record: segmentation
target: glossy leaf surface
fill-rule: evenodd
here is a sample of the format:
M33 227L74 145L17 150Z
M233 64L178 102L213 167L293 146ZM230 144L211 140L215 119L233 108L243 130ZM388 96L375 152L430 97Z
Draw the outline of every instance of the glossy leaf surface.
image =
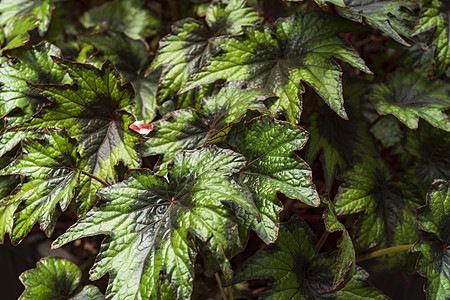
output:
M193 239L194 235L206 243L216 260L220 262L224 271L230 267L226 256L232 249L232 231L236 225L232 212L226 202L232 202L246 209L257 216L258 213L251 200L246 198L230 177L231 173L239 171L245 159L232 151L214 148L204 148L197 151L183 152L177 155L169 166L168 179L153 174L147 170L137 170L130 173L127 180L103 190L101 194L101 202L56 241L54 245L58 246L80 237L98 234L108 234L90 275L93 280L100 278L106 272L110 272L111 282L107 291L107 297L112 299L135 298L156 298L158 294L173 293L178 298L188 298L192 291L192 284L196 251ZM166 278L171 285L163 285L160 280Z
M231 80L245 80L249 87L270 89L280 98L269 107L276 114L285 114L290 122L296 124L300 115L302 105L299 96L305 90L299 81L303 81L312 86L331 108L345 119L346 115L343 103L341 78L342 74L341 68L331 58L336 57L357 67L366 72L370 72L362 60L349 44L340 38L337 34L340 30L345 30L340 20L330 15L316 13L300 14L279 20L273 30L266 27L246 27L242 36L224 39L218 42L224 53L215 57L188 82L184 90L221 79Z

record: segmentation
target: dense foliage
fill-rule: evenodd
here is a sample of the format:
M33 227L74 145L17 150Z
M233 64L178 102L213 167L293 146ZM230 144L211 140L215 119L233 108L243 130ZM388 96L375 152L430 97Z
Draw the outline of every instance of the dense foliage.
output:
M446 0L387 1L349 0L311 1L252 0L104 1L1 0L0 5L0 214L0 242L16 245L40 229L53 241L53 248L64 247L78 254L78 265L62 258L46 257L39 261L36 268L23 273L20 279L26 287L20 299L176 299L203 298L200 289L213 279L217 284L209 296L272 299L384 299L388 298L368 282L369 272L410 270L426 278L423 297L429 299L450 299L450 40L450 2ZM94 255L83 257L85 242L73 247L72 241L103 234L103 242L94 239ZM109 284L89 283L85 272L90 267L90 281L109 276ZM71 219L71 227L56 226L61 218Z

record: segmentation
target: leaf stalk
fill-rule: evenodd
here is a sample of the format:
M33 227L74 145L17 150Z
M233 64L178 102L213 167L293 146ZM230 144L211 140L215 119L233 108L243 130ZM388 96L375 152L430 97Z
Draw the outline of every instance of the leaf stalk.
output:
M356 257L356 262L361 262L370 259L389 254L393 253L407 250L411 250L413 246L413 244L408 244L406 245L400 245L375 251L367 254L361 255Z

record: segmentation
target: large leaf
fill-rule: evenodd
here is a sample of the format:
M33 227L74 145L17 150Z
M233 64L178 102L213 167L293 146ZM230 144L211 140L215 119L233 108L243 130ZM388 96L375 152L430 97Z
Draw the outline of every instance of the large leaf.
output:
M152 123L153 129L145 143L141 144L141 148L143 155L163 154L160 170L164 173L168 162L180 151L194 149L198 147L206 145L210 139L223 130L232 123L238 122L246 113L248 109L263 112L267 112L267 110L262 102L273 95L268 91L253 89L243 89L243 84L239 82L235 82L221 88L219 92L212 96L201 100L201 106L199 111L189 108L172 112L168 118L162 119Z
M345 4L345 7L335 7L340 15L357 22L364 22L373 27L382 31L403 45L409 46L398 33L407 33L411 30L401 23L400 20L404 18L410 18L410 16L402 10L404 7L413 8L414 4L413 1L391 0L344 0Z
M338 215L362 212L355 226L354 237L354 245L357 250L372 248L376 250L415 242L418 236L414 214L414 210L420 203L411 187L407 185L392 179L392 173L383 161L369 156L363 156L362 161L358 163L343 176L348 180L339 187L335 200L335 208ZM406 257L406 253L396 253L384 256L378 262L378 267L393 269L401 266Z
M98 288L92 285L87 285L83 287L81 283L82 279L81 272L77 266L71 262L65 259L56 257L47 257L40 260L37 264L36 269L29 270L21 274L20 279L25 286L25 290L19 298L21 300L51 299L58 300L56 299L91 300L101 300L105 298L101 293Z
M333 61L332 57L336 57L357 67L366 72L371 72L358 55L348 43L338 36L337 32L345 30L345 21L329 14L315 13L300 14L287 18L278 20L273 30L266 27L245 27L243 36L224 38L216 42L223 49L223 53L215 57L204 67L200 71L193 75L183 91L220 79L233 80L245 80L249 87L270 89L280 98L269 107L276 114L284 113L293 124L298 122L302 104L299 95L304 89L299 81L304 81L313 87L329 106L341 116L347 118L343 103L341 78L342 74L340 66Z
M53 102L49 107L42 110L40 114L27 123L21 124L18 129L27 129L42 130L47 127L67 128L69 135L80 142L80 155L87 158L86 163L81 166L83 170L109 182L114 182L116 177L114 166L121 161L132 168L139 166L140 160L134 144L138 141L139 136L128 128L134 121L134 117L126 111L132 107L133 90L130 84L121 85L120 76L110 61L105 62L101 70L90 65L71 62L54 57L55 62L67 72L74 81L71 85L37 84L30 85L34 90L47 97ZM83 207L80 211L85 212L95 201L96 190L102 186L90 177L81 181L81 188L82 198L89 197L86 201L87 207Z
M163 101L180 90L187 81L190 75L195 72L211 58L218 50L216 43L218 37L242 33L242 26L256 25L259 21L259 16L252 8L246 7L244 0L232 0L226 5L216 3L211 5L206 13L206 26L200 22L192 19L185 19L174 24L172 30L171 34L161 39L157 55L149 70L152 70L163 65L163 73L158 94L159 101Z
M333 283L333 290L337 288L341 284L348 278L354 274L355 262L356 262L355 251L351 237L349 233L343 224L338 221L333 203L329 199L325 198L321 200L327 205L327 208L323 214L324 221L327 232L334 232L341 231L342 235L338 241L338 245L339 251L337 257L336 269L335 276Z
M375 146L368 134L367 126L361 119L359 112L361 99L368 91L367 82L357 81L350 82L347 80L344 85L345 89L344 93L349 119L345 120L336 115L334 112L324 105L319 105L320 110L312 114L309 119L310 125L306 127L310 134L310 138L306 150L306 159L311 165L320 154L327 190L331 189L335 175L339 171L343 171L353 160L355 154L361 152L376 155Z
M432 183L436 179L441 179L450 180L450 133L445 132L433 127L425 122L421 122L419 128L415 131L408 131L406 137L405 150L414 157L414 163L408 171L408 175L412 175L418 182L425 194L429 189Z
M40 83L45 80L48 83L67 83L69 78L65 73L51 58L51 56L61 56L60 50L54 46L48 43L42 43L29 49L21 48L10 51L9 54L17 58L12 61L2 64L0 68L0 116L6 115L15 109L21 109L7 116L8 123L7 127L18 124L31 118L32 115L38 112L41 107L49 102L46 98L33 91L27 86L27 82L34 83Z
M171 291L180 299L186 299L191 295L196 253L196 247L192 239L193 235L206 242L215 259L220 262L224 271L229 274L229 263L226 257L232 249L232 232L236 225L235 217L226 202L231 202L243 207L254 214L258 214L253 205L231 180L231 173L239 171L243 166L244 158L233 151L214 148L204 148L200 150L179 153L171 163L167 178L158 176L147 170L136 170L130 173L126 180L109 188L102 190L100 203L89 212L85 218L80 220L54 242L56 247L78 238L98 234L108 234L91 272L92 280L100 278L105 272L109 272L111 277L106 296L111 299L123 299L128 298L156 299L160 293L166 295Z
M450 296L450 252L449 248L450 234L450 181L436 180L433 184L427 196L427 205L418 209L417 213L418 217L418 222L422 230L433 234L424 237L414 246L414 250L422 252L418 264L418 272L428 279L425 285L425 290L427 294L427 299L448 299Z
M59 202L62 212L66 209L75 195L75 190L78 184L81 173L79 169L80 159L74 141L69 138L66 133L57 131L49 131L44 134L45 140L31 140L23 142L24 148L24 154L11 165L2 171L2 174L14 174L24 176L29 180L23 184L19 192L3 202L11 207L11 204L25 202L16 214L11 240L16 244L22 240L25 235L29 232L34 224L39 221L42 229L48 234L52 232L55 221L61 211L56 207Z
M450 31L449 27L450 21L449 11L450 5L447 0L432 0L427 2L423 8L423 12L418 21L414 29L414 34L420 34L418 33L428 32L430 36L430 44L436 49L434 54L436 62L436 66L435 66L437 75L441 75L446 72L450 65L450 41L449 37Z
M419 116L434 126L450 132L450 120L447 115L442 111L450 107L450 85L440 80L433 80L428 79L426 70L416 69L412 71L408 70L400 70L388 77L388 85L382 84L374 85L372 90L371 99L379 113L383 115L392 114L410 128L415 130L418 126Z
M306 131L287 122L275 121L269 117L263 117L234 126L227 136L224 146L244 155L247 161L246 165L236 176L236 181L252 195L256 206L261 214L261 221L251 218L242 210L239 214L241 225L240 234L247 234L249 229L253 229L266 244L274 242L277 238L279 223L278 213L283 208L276 195L278 191L291 198L297 199L311 206L317 206L321 203L312 180L312 173L310 167L293 152L304 147L308 137Z
M150 57L147 49L144 43L137 40L133 40L122 34L111 32L102 32L83 36L81 40L91 44L101 51L101 55L96 59L102 62L108 59L113 62L122 76L124 81L130 81L136 94L135 100L136 104L133 108L133 113L138 120L142 120L148 123L153 119L156 113L156 92L158 85L159 76L155 76L153 74L159 75L158 72L151 73L153 76L145 76L145 70L150 62Z
M14 23L17 18L27 15L31 14L40 20L39 30L41 34L45 33L49 25L53 7L51 0L3 0L0 3L0 24L7 25Z
M323 254L319 255L314 248L315 237L307 225L298 217L293 217L290 222L281 225L277 241L269 248L258 252L248 260L236 271L234 279L237 282L249 279L269 279L269 286L260 294L259 299L300 299L304 300L317 299L349 299L353 298L358 299L365 297L372 299L381 299L385 298L363 281L368 277L363 270L359 270L342 291L334 292L332 290L336 258L335 253L331 255Z
M108 2L99 7L93 8L86 12L83 16L81 20L84 26L88 27L100 24L103 28L124 33L134 39L139 39L150 35L154 33L162 27L160 20L149 10L145 6L145 1L139 0L131 0L127 1L116 0Z

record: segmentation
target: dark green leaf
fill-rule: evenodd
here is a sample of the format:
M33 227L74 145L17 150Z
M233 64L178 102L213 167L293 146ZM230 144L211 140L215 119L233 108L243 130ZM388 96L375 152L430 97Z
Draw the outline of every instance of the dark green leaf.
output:
M410 128L415 129L418 127L419 117L424 119L434 126L450 132L450 120L447 115L442 111L450 107L450 85L440 80L433 80L428 79L426 70L414 69L413 71L407 70L400 70L388 77L388 85L382 84L374 85L372 90L371 99L379 113L383 115L392 114Z
M450 41L449 37L450 31L449 27L450 21L449 12L449 4L447 0L433 0L425 2L423 9L423 11L414 29L413 34L417 34L427 32L430 36L430 44L435 47L434 54L436 62L436 66L435 66L437 75L441 75L446 72L450 65Z
M8 115L14 109L18 108L21 110L7 116L8 126L16 125L31 118L32 115L38 112L43 105L48 103L47 99L33 91L27 86L27 82L34 83L40 83L44 81L48 83L65 83L69 82L69 78L65 73L51 58L51 56L61 56L60 50L51 44L44 42L30 49L21 48L13 50L9 54L17 58L0 66L0 116Z
M240 170L245 162L243 157L229 150L213 148L204 148L200 150L183 152L177 155L169 166L167 178L158 176L147 170L136 170L130 173L128 179L102 191L100 203L75 225L54 242L56 247L78 238L102 233L109 235L104 242L101 251L91 272L93 280L100 278L106 272L110 272L111 281L107 291L107 297L113 299L136 298L155 299L160 291L160 282L163 295L171 289L178 299L187 299L192 291L192 281L194 276L195 246L191 234L206 242L215 259L220 262L223 271L229 274L230 267L227 256L232 249L232 232L236 225L235 218L226 202L231 202L245 208L254 214L258 214L253 204L248 200L231 179L231 174ZM170 285L160 281L160 277L169 279Z
M253 229L266 244L276 241L279 224L278 212L283 208L276 195L278 191L291 198L297 199L311 206L319 206L320 200L312 180L312 173L310 167L300 158L294 154L294 150L302 149L307 141L308 136L306 131L287 122L276 121L269 117L263 117L234 126L227 136L225 146L245 156L248 162L240 173L236 175L236 181L252 195L256 206L262 215L260 223L243 211L238 212L241 222L240 234L245 234L241 239L246 242L246 235L249 229Z
M258 88L266 88L275 92L279 98L269 108L276 114L284 113L292 123L297 123L301 110L301 100L298 95L305 90L299 81L304 81L313 87L329 106L341 116L346 117L343 103L341 77L342 73L341 68L331 58L336 57L357 67L366 72L371 72L351 46L337 35L339 31L344 30L343 20L329 14L309 13L278 20L273 30L266 27L245 27L243 36L224 38L217 42L224 52L211 60L207 65L194 75L184 88L185 91L194 87L221 79L231 80L245 80L249 87Z
M353 161L355 153L361 152L376 155L375 147L368 133L367 127L361 119L359 115L359 103L368 90L366 82L358 81L350 82L348 79L345 83L345 89L344 96L346 100L347 108L349 119L345 120L336 115L334 112L324 105L320 105L320 111L312 114L309 120L310 124L307 128L310 134L310 139L307 145L306 152L306 159L311 165L319 154L324 171L326 186L328 190L330 189L337 171L342 171Z
M450 133L444 132L424 122L421 122L419 128L415 131L408 131L406 137L405 150L414 157L414 163L408 171L408 175L412 175L413 178L418 181L425 194L429 189L432 183L436 179L450 179Z
M173 24L172 33L161 40L156 57L149 70L152 70L163 65L163 73L158 94L159 101L163 101L180 90L187 81L190 75L195 72L211 58L218 50L216 43L218 37L242 33L242 26L249 26L259 23L259 16L252 8L246 7L245 1L241 0L231 0L227 5L216 3L211 5L206 13L206 26L200 22L192 19L186 19Z
M7 25L12 24L20 17L31 14L34 15L35 18L40 20L39 30L41 34L45 33L49 25L53 7L51 0L2 0L0 3L0 24Z
M337 214L362 213L355 225L354 237L354 245L357 250L362 250L370 248L377 250L404 244L410 244L416 241L418 235L415 222L414 209L421 203L410 186L394 180L390 170L383 161L369 156L363 156L362 161L358 163L343 176L348 180L339 187L335 202L335 207ZM400 252L378 258L378 268L394 269L402 265L403 261L406 257L406 253Z
M80 144L80 155L87 158L86 163L81 166L83 170L105 180L115 182L115 173L114 166L121 161L131 168L139 166L140 160L134 144L138 141L139 136L128 128L134 121L134 117L126 111L132 107L133 90L129 84L121 85L120 76L110 61L105 62L101 70L90 65L71 62L54 57L55 62L65 70L74 81L71 85L32 84L33 89L48 97L53 103L32 120L19 126L19 129L28 129L41 130L47 127L67 128L70 136L77 139ZM81 183L82 196L90 198L82 202L89 204L80 210L84 213L95 200L97 189L101 187L97 181L92 181L92 178L85 178Z
M81 284L82 279L80 270L77 266L68 260L56 257L47 257L40 260L37 264L36 269L31 269L21 274L20 279L25 286L25 290L19 298L21 300L32 300L69 299L80 300L84 299L88 300L100 300L105 298L96 286L89 285L82 287Z
M450 181L436 180L433 184L427 196L427 205L418 209L417 213L419 226L425 231L434 235L424 237L414 246L414 250L422 252L417 267L419 273L428 279L425 285L425 290L427 294L427 299L448 299L450 296L450 254L449 246L450 236Z
M199 112L191 108L175 111L170 114L168 118L162 119L152 123L153 129L145 143L141 144L141 148L143 155L163 154L160 170L164 172L169 161L178 153L183 150L190 150L207 144L209 140L224 129L231 124L239 121L246 113L248 109L263 112L267 112L267 110L262 102L273 95L268 91L253 89L243 89L243 83L239 82L235 82L221 88L219 92L212 96L201 100L201 106Z
M373 27L382 31L403 45L409 46L398 33L407 33L411 30L405 27L400 21L403 18L411 18L408 14L402 10L404 7L413 8L414 4L413 1L383 0L379 0L375 1L371 0L344 0L346 6L342 7L335 7L340 15L357 22L364 22Z
M159 75L157 71L148 77L144 76L146 68L151 60L147 49L144 43L140 41L131 39L122 34L111 32L103 32L84 36L82 37L82 41L89 43L96 47L103 54L97 59L102 62L108 59L114 63L121 74L125 82L130 81L135 91L136 95L135 100L136 104L133 108L133 112L137 119L147 122L152 121L156 113L156 92L158 85Z
M75 195L75 188L77 187L81 171L77 168L80 163L80 159L74 141L69 138L66 133L57 131L49 131L44 135L46 140L30 140L24 142L24 154L13 164L2 170L2 174L13 174L25 176L28 180L21 188L18 193L3 202L8 205L8 211L18 206L11 204L24 202L25 205L18 211L14 222L14 226L11 239L13 243L18 244L38 220L42 228L48 234L52 233L54 223L59 214L59 209L55 209L59 202L62 212L66 209Z
M104 28L109 30L122 32L124 33L133 39L139 39L150 35L161 29L162 25L159 19L149 10L145 7L145 1L137 0L127 0L129 1L113 0L115 1L108 2L99 7L93 8L84 14L81 20L85 27L90 27L99 24Z
M332 289L336 258L335 252L330 255L317 253L314 247L315 238L308 226L298 217L293 217L290 222L281 225L277 241L269 248L258 252L241 266L235 273L234 281L238 282L248 279L269 279L269 286L260 294L259 299L300 299L304 300L317 299L364 299L364 297L371 299L381 299L385 298L363 281L367 278L367 274L362 270L358 268L356 273L344 289L335 293Z
M13 217L19 203L20 202L10 204L6 204L4 199L10 195L13 191L16 186L21 182L19 176L9 176L0 176L0 244L2 244L4 239L5 234L11 234L13 226Z
M354 272L355 265L356 259L355 254L355 250L349 233L343 224L338 221L335 211L333 203L328 199L321 199L327 205L327 209L323 215L324 220L326 229L328 232L332 232L341 231L343 236L339 239L338 244L339 251L337 257L337 263L334 281L333 282L333 290L337 288L341 284L345 281L345 279L352 276Z

